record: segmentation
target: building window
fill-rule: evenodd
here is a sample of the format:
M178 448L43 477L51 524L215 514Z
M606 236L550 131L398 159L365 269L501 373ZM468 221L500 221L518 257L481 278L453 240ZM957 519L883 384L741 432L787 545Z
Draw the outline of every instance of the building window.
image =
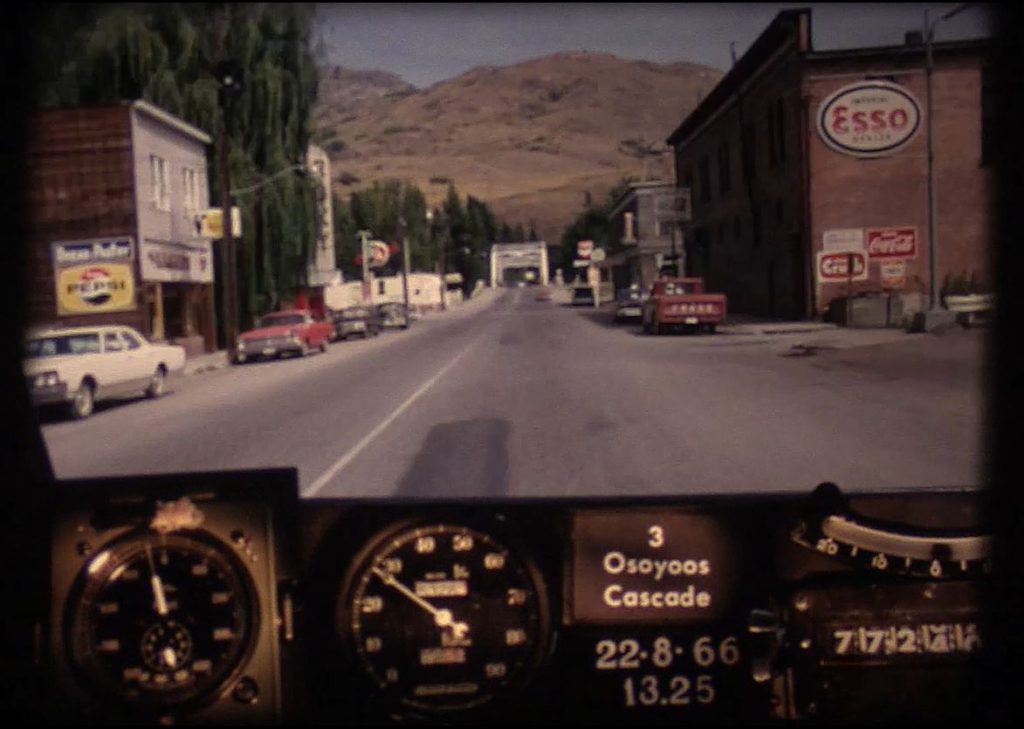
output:
M700 198L702 202L710 202L711 198L711 184L709 159L706 154L700 158L698 170L700 188Z
M170 206L166 161L162 158L155 155L150 155L150 164L151 200L153 205L160 210L169 210Z
M200 199L198 183L198 176L195 169L188 168L182 169L183 197L185 209L189 211L194 211L199 209L200 205Z
M995 139L997 96L995 90L995 71L990 67L983 67L981 73L981 166L991 165L997 154Z
M724 143L719 147L718 152L719 184L720 193L723 195L731 191L730 156L730 152L728 143Z
M383 295L385 294L385 282L383 279L379 280L378 281L378 294Z

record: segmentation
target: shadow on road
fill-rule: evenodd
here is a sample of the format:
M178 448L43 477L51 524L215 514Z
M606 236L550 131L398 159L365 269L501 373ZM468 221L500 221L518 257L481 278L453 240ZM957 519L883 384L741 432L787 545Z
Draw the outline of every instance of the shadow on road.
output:
M507 496L509 489L509 471L508 438L511 428L508 420L482 419L442 424L432 428L395 493L395 497L440 498L455 496Z

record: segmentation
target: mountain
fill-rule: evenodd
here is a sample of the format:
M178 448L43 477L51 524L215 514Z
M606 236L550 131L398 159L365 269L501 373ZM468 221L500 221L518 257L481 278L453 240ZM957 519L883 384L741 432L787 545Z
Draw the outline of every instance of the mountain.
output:
M550 243L558 242L564 229L581 210L585 192L600 200L625 176L648 177L672 179L671 154L642 159L643 150L664 149L664 140L724 74L717 69L690 63L659 64L625 59L604 53L564 52L505 67L480 67L425 89L417 89L392 74L328 69L321 73L320 99L314 114L315 137L330 153L336 190L341 196L386 178L406 179L422 189L432 204L440 203L451 180L461 193L482 199L511 224L535 222L538 232Z

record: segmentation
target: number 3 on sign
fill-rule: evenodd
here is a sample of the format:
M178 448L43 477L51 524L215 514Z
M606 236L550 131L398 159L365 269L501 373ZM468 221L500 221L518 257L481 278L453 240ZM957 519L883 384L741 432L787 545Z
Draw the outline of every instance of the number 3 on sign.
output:
M663 527L655 525L650 527L648 531L649 537L649 547L658 548L664 545L664 540Z

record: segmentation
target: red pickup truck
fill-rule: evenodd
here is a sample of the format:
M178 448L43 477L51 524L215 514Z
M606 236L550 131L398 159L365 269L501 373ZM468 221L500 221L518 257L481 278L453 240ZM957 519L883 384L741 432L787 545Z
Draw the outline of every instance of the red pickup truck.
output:
M651 334L659 334L669 327L683 326L697 331L702 330L714 332L718 323L724 321L727 311L727 297L723 294L710 294L704 292L704 283L702 278L663 278L656 281L652 287L650 295L643 307L642 322L643 332Z

